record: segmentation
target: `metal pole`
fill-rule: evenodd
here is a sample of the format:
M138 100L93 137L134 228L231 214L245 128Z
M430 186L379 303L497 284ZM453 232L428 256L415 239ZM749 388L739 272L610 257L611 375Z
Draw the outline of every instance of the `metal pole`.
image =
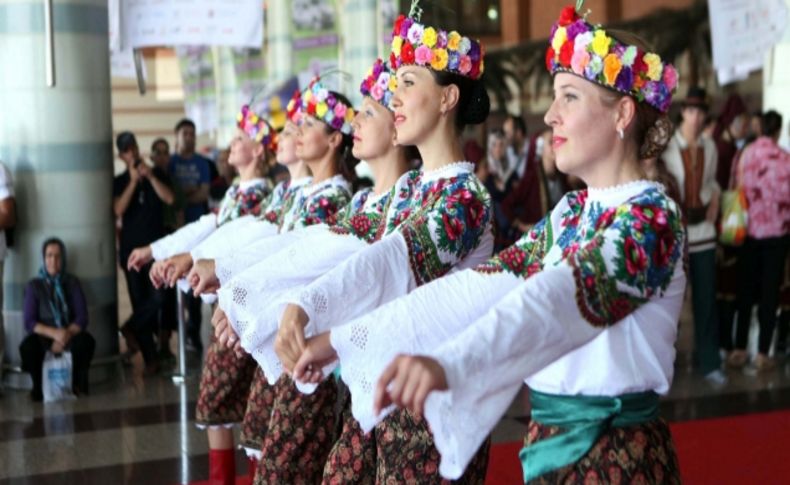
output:
M186 355L185 342L186 336L184 316L184 301L182 292L176 285L177 299L177 311L178 333L178 372L172 376L173 383L182 384L185 382L186 374Z
M44 30L45 36L45 43L46 83L49 88L55 87L56 82L55 71L54 37L52 10L52 0L44 0L44 22L45 26Z
M144 60L142 50L138 48L133 48L133 57L135 66L136 78L138 86L138 90L140 95L145 95L146 91L146 86L145 79L143 73L143 66Z

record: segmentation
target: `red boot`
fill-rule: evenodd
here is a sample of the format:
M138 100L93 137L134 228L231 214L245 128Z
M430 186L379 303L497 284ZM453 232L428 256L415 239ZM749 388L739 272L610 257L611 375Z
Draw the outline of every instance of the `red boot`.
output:
M235 485L235 449L209 449L209 485Z
M252 485L254 484L256 472L258 465L258 460L253 457L248 457L248 472L249 484Z

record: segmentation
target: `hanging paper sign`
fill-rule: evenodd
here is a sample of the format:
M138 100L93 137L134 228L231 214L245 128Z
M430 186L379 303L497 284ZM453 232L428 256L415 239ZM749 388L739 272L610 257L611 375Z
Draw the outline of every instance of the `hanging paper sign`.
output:
M762 69L765 55L781 38L788 22L788 12L784 0L708 0L713 52L713 64L717 71L719 83L723 84L746 78L750 72Z
M263 44L263 9L261 0L205 0L193 1L173 0L165 2L161 0L125 0L121 2L120 21L121 39L124 47L136 47L200 45L261 48Z

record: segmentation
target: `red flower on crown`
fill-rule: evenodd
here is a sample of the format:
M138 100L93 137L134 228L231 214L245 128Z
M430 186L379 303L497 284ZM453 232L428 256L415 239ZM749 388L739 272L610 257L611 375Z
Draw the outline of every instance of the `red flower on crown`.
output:
M547 70L551 71L552 69L552 63L554 59L555 55L555 50L551 47L549 47L546 52L546 57L545 59Z
M579 19L579 15L578 15L574 6L565 6L561 12L558 22L560 26L565 26L569 25Z
M569 67L571 64L571 60L574 53L574 41L568 40L562 46L560 50L559 59L562 66Z
M395 22L393 26L393 36L399 36L400 34L401 28L404 21L406 17L402 14L400 15L399 15Z
M415 55L413 45L409 42L404 42L401 51L401 58L402 64L413 64L415 61Z

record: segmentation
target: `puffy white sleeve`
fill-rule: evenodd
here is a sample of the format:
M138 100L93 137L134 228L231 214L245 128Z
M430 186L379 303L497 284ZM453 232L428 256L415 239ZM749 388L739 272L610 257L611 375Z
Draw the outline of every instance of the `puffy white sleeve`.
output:
M311 237L302 239L286 248L272 254L267 258L230 280L227 285L223 285L218 293L220 305L240 339L242 347L256 359L270 382L276 382L282 371L279 360L273 350L273 344L278 328L281 311L281 301L287 293L295 288L311 283L354 254L367 247L365 242L355 237L335 234L325 230L323 232L306 230L296 232L312 232Z
M364 248L356 254L310 284L287 296L282 303L293 303L299 305L310 318L306 330L312 334L324 332L334 326L342 324L414 289L417 285L409 265L409 252L406 241L399 231L389 235L378 242Z
M156 241L151 244L152 254L155 260L159 261L181 253L188 252L194 247L207 237L214 232L216 228L216 215L212 213L204 215L199 219L181 228L177 231L167 236Z
M316 225L300 230L291 231L268 237L263 237L239 249L218 256L215 261L215 271L221 286L226 286L234 277L260 263L277 253L304 239L311 239L317 234L328 232L326 225Z
M264 220L258 220L250 216L245 216L222 226L192 250L191 254L193 260L204 259L214 259L231 254L259 240L276 236L279 229L277 225Z
M369 431L382 419L373 414L373 393L377 379L397 354L425 354L433 351L449 339L457 335L470 325L505 294L519 284L522 279L510 273L504 272L488 274L473 270L465 270L440 278L349 323L331 330L331 344L337 352L342 371L342 378L352 393L353 413L365 432Z

